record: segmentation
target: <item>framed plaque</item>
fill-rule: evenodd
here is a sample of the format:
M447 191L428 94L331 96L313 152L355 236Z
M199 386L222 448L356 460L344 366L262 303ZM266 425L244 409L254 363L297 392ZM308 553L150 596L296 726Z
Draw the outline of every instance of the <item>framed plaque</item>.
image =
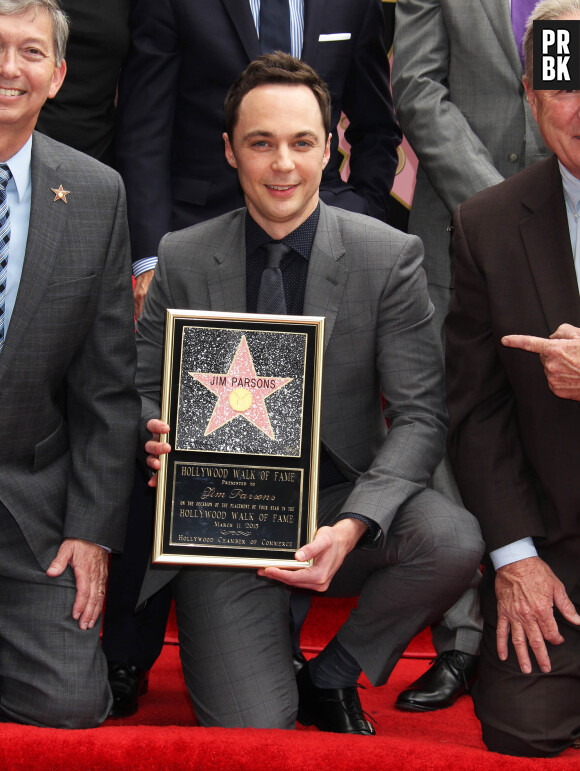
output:
M160 438L172 446L170 454L162 456L158 479L153 559L157 563L223 565L255 568L273 566L295 568L309 565L295 561L294 553L313 538L315 532L318 489L320 411L324 324L322 317L260 315L188 311L167 309L162 404L162 418L171 428L170 433Z

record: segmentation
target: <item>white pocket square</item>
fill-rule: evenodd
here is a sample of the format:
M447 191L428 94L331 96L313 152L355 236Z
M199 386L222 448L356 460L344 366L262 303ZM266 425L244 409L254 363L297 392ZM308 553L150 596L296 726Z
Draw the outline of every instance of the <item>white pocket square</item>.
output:
M345 41L351 39L351 32L347 32L343 33L319 34L319 42Z

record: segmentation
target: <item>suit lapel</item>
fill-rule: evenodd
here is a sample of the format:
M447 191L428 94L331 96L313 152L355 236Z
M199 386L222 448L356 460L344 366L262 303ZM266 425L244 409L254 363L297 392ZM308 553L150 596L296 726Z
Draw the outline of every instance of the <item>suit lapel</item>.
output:
M522 66L517 46L515 40L511 18L510 4L509 0L481 0L485 12L501 46L514 72L519 80L522 75Z
M539 185L534 188L541 191L537 196L532 193L521 202L531 212L523 217L520 223L520 230L546 322L551 334L561 324L566 322L580 327L580 296L570 240L565 204L558 164L554 156L546 166L546 174L545 185Z
M304 315L325 316L325 349L329 342L343 295L349 271L340 263L345 252L336 215L320 201L320 216L318 226L310 256L306 289L304 303Z
M250 61L258 57L261 52L255 25L248 0L221 0L229 15L239 36Z
M317 44L325 16L325 12L326 0L305 0L304 17L304 30L303 45L301 59L310 63L314 68L316 64L316 54L318 50Z
M215 261L216 269L208 271L208 289L210 298L211 310L218 311L228 311L238 313L246 312L246 283L245 208L236 213L221 248L215 251L213 257Z
M13 312L3 351L2 362L6 367L10 366L12 357L16 355L25 340L28 326L42 300L43 295L52 275L54 262L58 254L62 233L68 214L74 210L74 185L68 183L66 176L58 172L58 166L52 163L48 154L44 152L42 136L34 133L33 138L31 162L31 207L27 242L21 278ZM67 204L60 200L55 201L51 188L57 188L61 183L66 190L71 190L71 198Z

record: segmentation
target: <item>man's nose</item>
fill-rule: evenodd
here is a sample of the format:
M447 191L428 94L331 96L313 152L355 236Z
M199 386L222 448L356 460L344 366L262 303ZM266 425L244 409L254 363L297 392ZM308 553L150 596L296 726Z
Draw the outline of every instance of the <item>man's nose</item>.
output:
M294 164L289 146L284 145L278 148L274 163L274 168L278 171L288 172L294 168Z
M11 77L9 78L17 77L20 73L19 55L16 49L10 46L0 48L0 73L5 77Z

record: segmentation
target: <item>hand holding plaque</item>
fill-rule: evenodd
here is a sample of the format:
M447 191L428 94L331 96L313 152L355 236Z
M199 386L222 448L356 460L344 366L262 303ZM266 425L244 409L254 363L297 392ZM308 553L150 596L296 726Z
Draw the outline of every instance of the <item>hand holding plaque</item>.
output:
M348 518L335 523L332 527L322 527L317 531L313 541L307 544L298 551L295 556L298 562L308 562L312 563L309 567L297 570L274 567L263 568L258 571L260 575L283 582L293 587L313 591L323 592L327 590L333 577L342 564L346 556L356 545L368 527L358 519Z
M157 474L161 466L160 456L167 454L171 451L171 446L166 442L160 442L160 435L167 435L170 431L170 427L164 422L159 419L150 419L147 424L147 429L152 433L152 438L145 445L145 449L147 453L147 466L153 470L153 473L149 480L148 485L151 487L157 487Z

